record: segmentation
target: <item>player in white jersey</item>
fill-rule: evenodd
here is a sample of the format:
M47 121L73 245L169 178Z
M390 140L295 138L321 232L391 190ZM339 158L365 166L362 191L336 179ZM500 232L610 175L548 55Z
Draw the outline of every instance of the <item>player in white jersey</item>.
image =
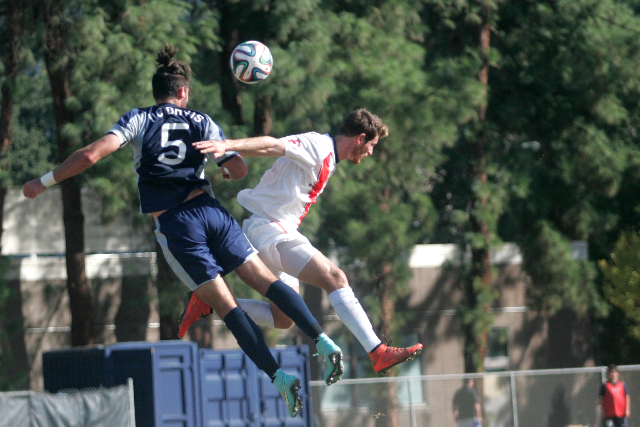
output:
M167 260L176 274L192 290L192 298L206 302L219 316L231 331L242 349L256 365L268 375L283 397L290 415L295 418L303 407L298 393L301 384L295 376L285 374L271 353L259 328L239 306L222 277L233 270L249 285L282 309L314 341L327 364L325 379L328 385L340 379L343 372L342 354L339 348L328 338L299 295L275 277L259 258L238 224L213 196L210 185L203 175L207 157L191 145L203 139L224 139L223 131L206 114L186 108L189 99L191 70L187 63L172 60L176 50L168 45L157 54L159 66L151 81L156 105L144 108L135 108L124 114L105 136L73 153L57 168L40 178L25 183L23 193L30 198L35 198L50 186L78 174L126 144L133 148L142 213L151 213L157 225L155 233ZM223 177L239 178L247 174L246 163L237 153L229 152L215 159L219 166L225 165ZM181 322L190 317L184 313Z
M395 348L382 343L374 331L370 321L353 292L343 271L315 248L298 230L298 226L324 189L338 162L344 158L358 165L362 159L372 154L379 139L388 135L388 129L378 117L362 108L349 114L343 121L336 137L311 132L282 138L262 137L218 141L210 140L198 142L193 145L203 153L212 153L216 159L230 149L244 156L263 156L278 157L270 170L266 171L255 188L242 190L237 197L238 202L254 215L243 222L243 230L265 263L286 283L299 292L299 280L324 289L339 317L357 338L369 354L374 370L379 373L386 373L393 366L412 359L422 351L423 346L419 343L407 348ZM273 304L256 300L239 300L239 304L257 323L279 328L292 327L292 322Z

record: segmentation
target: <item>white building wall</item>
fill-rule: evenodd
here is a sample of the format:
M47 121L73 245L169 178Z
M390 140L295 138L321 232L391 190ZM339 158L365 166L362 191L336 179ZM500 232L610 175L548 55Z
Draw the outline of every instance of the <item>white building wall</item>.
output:
M22 195L22 188L14 187L9 189L5 202L2 242L2 254L18 256L56 254L64 254L65 250L61 190L60 186L53 186L33 200ZM147 252L154 249L151 226L134 229L128 221L103 224L101 216L101 205L99 197L86 188L82 193L83 211L85 222L85 252L90 253Z

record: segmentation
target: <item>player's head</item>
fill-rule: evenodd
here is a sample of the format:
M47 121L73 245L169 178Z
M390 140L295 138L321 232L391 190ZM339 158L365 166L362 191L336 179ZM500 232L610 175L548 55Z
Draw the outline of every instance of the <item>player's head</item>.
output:
M619 377L619 373L617 365L613 364L612 364L608 366L607 373L607 378L612 382L617 382L617 381Z
M379 117L371 113L365 109L357 109L345 117L339 128L339 134L347 136L356 136L363 133L365 134L365 142L368 142L376 137L381 138L388 136L388 128Z
M388 136L389 133L388 128L379 117L371 113L365 109L357 109L349 114L343 121L340 126L338 134L347 137L357 137L357 144L353 148L349 154L348 158L352 163L357 164L365 157L372 154L374 146L378 143L379 139Z
M185 88L188 101L188 93L192 71L190 66L186 63L182 61L174 61L173 59L177 52L173 45L165 44L164 48L158 51L156 61L159 65L152 79L152 83L153 95L157 102L177 97L181 89Z
M472 378L464 378L463 381L463 386L470 388L474 387L475 383L474 379Z

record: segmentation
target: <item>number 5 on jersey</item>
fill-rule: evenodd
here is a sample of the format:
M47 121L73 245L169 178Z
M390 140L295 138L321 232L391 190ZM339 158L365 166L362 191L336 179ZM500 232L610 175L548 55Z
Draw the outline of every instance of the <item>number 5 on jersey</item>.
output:
M183 140L180 139L176 140L169 140L169 132L172 130L189 130L189 124L185 123L166 123L162 125L161 134L161 147L175 146L178 147L178 153L176 158L169 158L163 152L158 158L159 161L168 165L176 165L184 161L187 147Z

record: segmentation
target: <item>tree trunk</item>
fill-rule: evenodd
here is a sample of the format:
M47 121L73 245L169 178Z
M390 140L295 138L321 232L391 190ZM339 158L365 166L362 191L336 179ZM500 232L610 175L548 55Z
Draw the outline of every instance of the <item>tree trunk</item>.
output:
M478 80L482 84L485 102L477 110L478 126L481 130L476 141L469 142L469 152L471 153L470 174L472 193L470 201L472 212L470 220L470 227L473 234L481 236L482 246L471 248L471 260L472 264L470 276L465 285L465 294L470 308L478 313L481 311L488 316L491 304L489 298L478 298L481 294L486 295L492 293L493 282L490 257L491 235L492 231L485 216L488 206L488 195L484 190L479 197L473 187L486 187L488 179L487 166L487 145L486 122L488 95L489 58L491 27L488 21L490 6L485 2L482 7L484 23L480 26L478 36L482 62L478 76ZM465 372L476 373L484 371L484 363L487 351L487 329L483 327L479 334L474 324L465 325L465 353L464 358ZM476 386L478 391L481 406L483 406L483 380L478 378Z
M95 317L91 293L85 272L84 235L84 219L82 211L80 180L75 177L61 182L64 227L65 231L67 286L71 315L71 345L76 346L93 344L94 321ZM61 26L58 19L63 12L55 6L48 4L43 14L45 26L45 60L51 86L55 112L59 161L64 161L73 150L73 143L63 130L65 126L74 122L73 112L67 108L67 101L71 97L70 78L72 63L69 57L68 36L66 29Z
M231 9L234 7L230 1L223 1L219 3L220 17L220 34L223 41L220 64L220 77L221 101L223 108L231 114L235 125L244 125L244 118L242 108L242 100L241 93L243 84L232 75L229 64L229 59L234 48L241 42L239 33L234 18L237 14Z
M389 275L392 269L390 265L385 265L380 281L381 322L378 328L379 332L386 337L391 337L391 327L395 315L394 284ZM377 420L376 426L395 427L400 427L399 414L400 416L397 392L397 385L394 381L382 385L381 411ZM396 376L395 368L390 371L389 376Z
M14 97L14 93L16 82L16 77L19 67L18 58L18 54L23 34L22 24L23 20L23 16L22 9L17 0L10 0L6 2L6 21L5 25L7 49L4 56L4 80L0 89L1 98L0 111L0 167L2 170L2 175L8 177L0 179L0 242L1 242L3 230L3 211L7 188L10 184L8 176L8 166L6 163L6 155L11 142L11 125L13 113Z
M270 135L272 128L271 105L272 97L267 95L262 95L257 98L255 102L254 125L254 136L259 136Z
M477 109L479 128L483 130L478 136L477 141L469 141L469 150L471 154L470 173L472 192L470 203L472 212L486 212L488 204L488 197L485 192L479 197L472 188L476 186L484 187L487 183L488 176L486 166L487 137L485 129L487 108L490 40L491 27L487 21L489 6L485 3L483 7L484 22L479 29L479 46L483 61L478 75L478 79L483 87L485 103ZM489 313L490 305L478 307L478 292L489 291L493 285L490 258L491 230L485 216L472 213L470 221L471 233L482 235L482 246L471 248L472 267L470 277L465 286L467 302L471 309L482 309L485 313ZM483 331L479 336L472 328L468 328L465 332L465 372L483 372L487 347L487 331ZM482 289L476 289L475 283L479 277Z

